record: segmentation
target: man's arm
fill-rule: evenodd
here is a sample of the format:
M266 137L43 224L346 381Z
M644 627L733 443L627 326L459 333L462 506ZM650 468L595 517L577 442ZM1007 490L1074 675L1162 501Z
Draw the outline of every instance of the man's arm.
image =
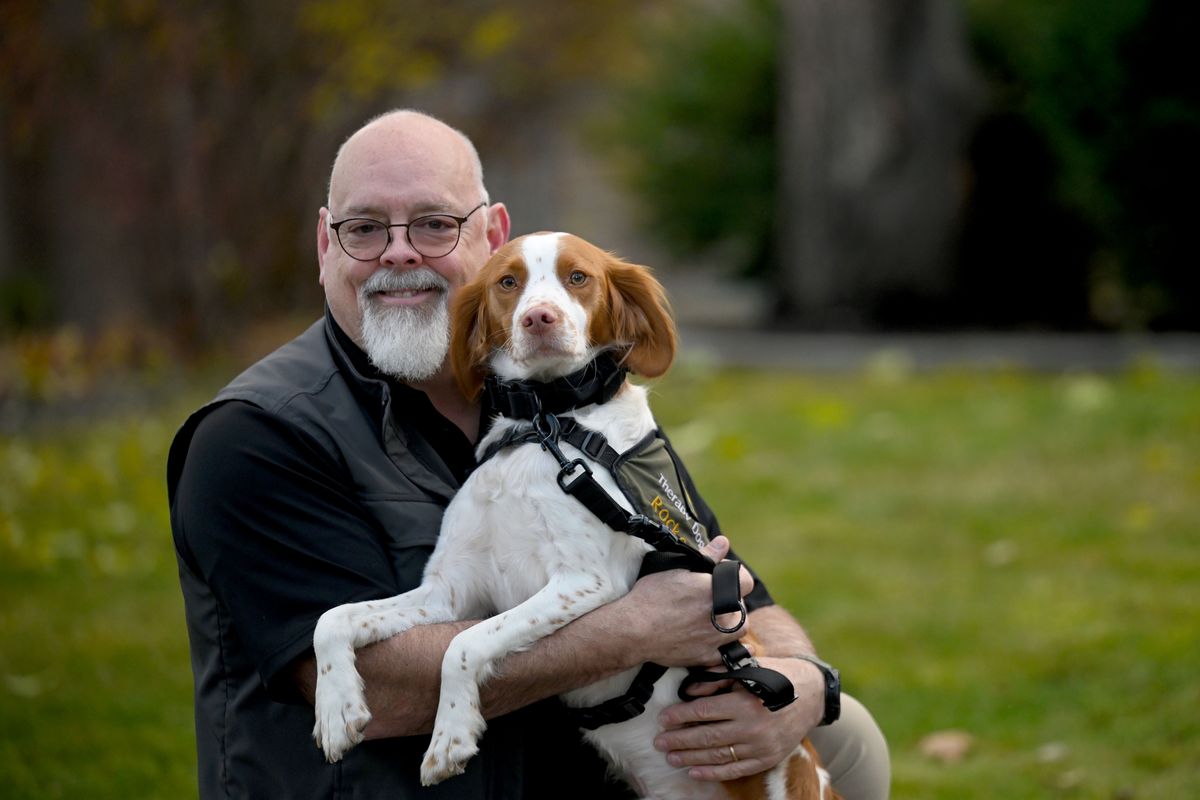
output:
M627 595L577 619L525 651L507 656L481 690L484 717L491 718L557 694L596 682L649 661L669 666L716 665L718 647L740 636L718 633L711 624L711 576L675 570L642 578ZM365 682L367 700L373 717L365 732L369 739L431 732L439 698L441 660L453 636L475 622L458 622L415 627L399 635L359 650L356 665ZM311 703L314 697L316 674L312 657L298 661L295 676L300 693ZM707 552L717 560L723 557L729 545L723 537L713 541ZM743 571L743 593L751 589L751 577Z
M802 626L787 612L775 605L754 610L748 618L762 646L762 653L754 653L762 666L778 671L789 678L795 687L796 701L775 713L766 709L757 698L738 685L728 694L712 695L672 706L659 715L664 730L654 741L656 749L665 752L669 763L678 766L691 766L690 775L697 780L724 781L755 774L770 768L791 754L824 714L824 679L819 669L809 662L787 656L815 654L810 641ZM706 691L715 691L721 684L709 684ZM738 757L734 762L730 746Z

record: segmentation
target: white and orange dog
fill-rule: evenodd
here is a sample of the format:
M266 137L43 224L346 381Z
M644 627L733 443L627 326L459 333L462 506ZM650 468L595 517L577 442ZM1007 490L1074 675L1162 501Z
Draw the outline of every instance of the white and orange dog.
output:
M434 784L463 771L486 725L479 708L479 686L499 660L631 590L649 546L640 539L612 530L555 483L560 465L535 443L506 448L480 466L468 479L445 512L440 536L419 588L391 599L339 606L321 617L313 639L318 669L314 736L333 762L359 741L370 718L353 650L421 624L493 616L456 636L443 660L440 702L430 745L420 768L423 783ZM502 247L455 299L451 359L460 382L471 395L478 394L485 370L508 380L549 380L575 372L605 351L617 351L624 367L647 378L664 374L675 356L676 333L663 290L644 267L629 264L570 234L544 233L521 237ZM807 745L769 772L725 784L703 784L688 777L686 768L674 768L652 747L659 711L673 702L686 670L675 667L659 679L644 714L584 734L618 774L646 798L832 798L828 779ZM644 388L626 382L610 400L569 411L581 425L603 433L614 450L624 453L656 428ZM564 694L563 701L571 707L590 707L623 693L636 670ZM594 477L627 511L630 506L605 468L596 467ZM480 453L519 422L500 417L480 444ZM563 444L570 458L588 458L582 452Z

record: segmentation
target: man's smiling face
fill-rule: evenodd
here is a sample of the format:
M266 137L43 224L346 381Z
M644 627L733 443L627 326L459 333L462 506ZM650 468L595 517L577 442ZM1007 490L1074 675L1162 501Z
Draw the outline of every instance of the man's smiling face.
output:
M390 243L378 259L359 261L344 251L329 224L352 217L366 217L385 224L405 223L424 215L441 213L462 217L482 202L482 182L471 153L456 132L428 118L403 116L377 121L352 137L340 152L330 180L329 207L321 209L317 228L320 277L332 314L339 325L384 371L389 371L366 345L379 346L382 339L403 337L391 346L401 347L418 326L446 326L446 307L450 295L476 273L491 252L488 236L488 208L479 209L463 224L458 244L449 254L436 258L425 257L411 246L403 228L392 228Z

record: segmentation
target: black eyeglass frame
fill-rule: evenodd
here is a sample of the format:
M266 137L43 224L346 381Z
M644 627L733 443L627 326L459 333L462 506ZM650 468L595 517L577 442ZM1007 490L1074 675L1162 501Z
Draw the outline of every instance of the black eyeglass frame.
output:
M328 225L333 230L341 248L352 259L365 262L378 260L393 242L392 228L400 227L405 229L406 240L413 249L425 258L439 258L447 256L455 250L460 242L463 225L476 211L488 205L488 201L484 200L462 217L444 213L422 215L405 223L386 224L378 220L367 217L350 217L335 222L331 220ZM435 255L425 253L413 242L410 233L410 226L434 218L446 218L454 220L457 224L457 236L453 245L443 253ZM341 240L340 227L351 221L362 221L371 222L381 226L386 231L387 239L385 244L378 254L370 258L364 258L354 255Z

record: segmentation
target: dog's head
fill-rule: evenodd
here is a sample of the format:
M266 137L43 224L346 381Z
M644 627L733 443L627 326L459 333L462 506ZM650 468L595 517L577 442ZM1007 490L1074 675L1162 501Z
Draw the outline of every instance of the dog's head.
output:
M549 380L576 371L604 350L612 350L629 371L650 378L665 373L674 359L676 344L675 327L662 286L652 277L648 268L626 262L573 235L562 233L537 233L514 239L496 252L472 281L457 291L452 308L451 361L460 386L469 398L478 395L484 375L491 371L507 379Z

